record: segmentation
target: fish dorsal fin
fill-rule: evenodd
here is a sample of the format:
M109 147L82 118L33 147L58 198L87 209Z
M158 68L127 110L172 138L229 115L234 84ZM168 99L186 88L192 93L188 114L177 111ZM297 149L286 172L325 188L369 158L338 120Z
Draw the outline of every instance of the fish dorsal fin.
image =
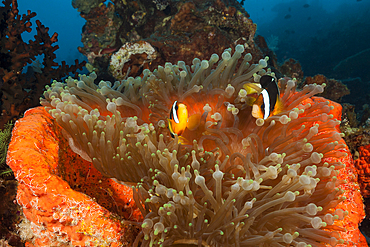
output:
M247 95L256 94L260 94L262 89L261 90L261 86L260 83L247 83L243 85L243 88L246 90L247 94Z

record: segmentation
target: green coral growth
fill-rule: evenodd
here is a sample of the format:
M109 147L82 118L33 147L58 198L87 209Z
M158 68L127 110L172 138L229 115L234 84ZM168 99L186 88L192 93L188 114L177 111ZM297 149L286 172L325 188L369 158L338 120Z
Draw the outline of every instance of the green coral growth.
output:
M6 157L9 143L10 143L13 124L12 122L8 122L8 123L4 125L4 129L2 130L0 130L0 177L7 176L9 176L13 174L12 170L7 166L6 161Z

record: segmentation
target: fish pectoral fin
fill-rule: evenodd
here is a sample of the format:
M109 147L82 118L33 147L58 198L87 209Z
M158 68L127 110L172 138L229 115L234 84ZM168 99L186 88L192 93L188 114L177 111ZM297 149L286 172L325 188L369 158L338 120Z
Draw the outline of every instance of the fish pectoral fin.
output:
M261 93L256 99L254 102L255 105L261 106L263 103L263 96Z
M178 143L180 143L184 145L189 145L190 143L187 139L181 136L179 136L178 139Z
M171 122L172 120L167 118L168 126L168 128L172 137L173 137L175 133L172 127L172 123Z
M262 118L263 120L263 114L261 109L259 105L255 104L251 107L253 107L252 110L252 116L257 119Z
M200 123L201 118L201 114L194 114L192 115L188 118L187 125L186 127L190 130L192 131L198 128L198 127Z
M246 101L245 101L248 106L253 106L253 103L254 105L257 99L258 95L256 97L252 96L247 96Z

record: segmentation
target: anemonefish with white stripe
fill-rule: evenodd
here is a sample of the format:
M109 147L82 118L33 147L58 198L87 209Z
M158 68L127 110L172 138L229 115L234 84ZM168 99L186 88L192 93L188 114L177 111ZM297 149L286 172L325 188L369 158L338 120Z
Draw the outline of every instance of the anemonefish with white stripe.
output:
M170 113L170 117L166 120L168 120L168 124L171 136L174 137L174 134L177 134L179 136L182 134L185 129L187 125L188 119L188 111L186 105L177 101L175 101L172 106Z
M258 96L254 102L252 108L252 117L266 119L271 116L279 113L282 111L283 107L282 103L280 99L280 94L278 86L275 78L269 75L265 75L260 78L259 84L256 85L261 88ZM247 84L245 84L243 89L247 90L248 94L251 92L258 92Z
M199 114L194 114L190 116L189 115L187 107L184 103L181 103L177 101L175 101L172 106L170 111L170 115L168 119L167 118L168 123L168 127L171 135L174 139L176 133L179 138L179 142L185 144L189 144L188 140L185 137L181 136L184 132L186 130L193 131L197 129L200 123L201 115Z

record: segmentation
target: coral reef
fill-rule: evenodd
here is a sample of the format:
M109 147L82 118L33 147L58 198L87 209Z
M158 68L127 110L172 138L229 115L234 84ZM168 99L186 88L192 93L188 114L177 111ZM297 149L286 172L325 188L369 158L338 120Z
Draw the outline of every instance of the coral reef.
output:
M92 8L98 7L101 3L105 2L105 0L72 0L72 6L77 9L78 9L79 12L82 12L88 14Z
M355 112L355 106L347 103L343 103L343 108L342 121L340 127L341 131L345 134L344 138L352 154L354 155L355 159L358 157L358 148L370 144L370 128L369 130L370 123L369 119L370 115L370 109L368 105L364 105L363 110L358 113Z
M140 217L132 198L132 190L126 186L120 185L104 177L89 163L84 161L68 148L68 144L62 136L60 127L54 124L50 116L43 108L39 107L27 111L22 119L16 122L13 132L13 137L9 147L7 162L14 172L18 182L17 202L22 206L25 218L20 226L20 235L23 239L28 241L28 246L119 246L132 244L136 229L135 223Z
M280 70L283 75L288 77L295 78L300 82L303 80L303 71L300 63L296 60L292 58L285 60L284 63L280 66Z
M321 85L324 83L327 85L327 90L324 90L323 94L318 95L340 103L342 99L343 96L351 94L350 93L350 92L346 85L345 85L339 81L334 79L328 79L323 75L319 74L312 77L310 76L306 77L303 83L303 87L305 85L313 84L315 83Z
M339 132L340 105L322 98L311 97L323 91L324 85L306 85L302 91L296 91L296 81L280 79L282 111L266 119L255 119L251 116L250 97L244 88L255 84L263 74L275 75L266 69L268 59L261 59L258 64L249 64L253 57L246 53L240 67L236 66L244 51L244 46L236 45L233 55L230 48L224 51L220 59L215 53L209 60L194 59L192 65L188 66L182 61L175 65L167 63L152 72L144 69L143 77L129 78L113 84L104 80L95 86L96 73L81 77L79 81L68 77L65 83L55 81L45 92L41 102L62 127L71 148L103 174L120 183L136 184L133 196L144 218L141 225L141 230L133 245L150 246L154 245L191 244L221 246L226 244L238 246L250 245L277 246L284 244L320 246L324 244L354 246L366 243L358 228L358 224L364 216L361 200L350 154ZM180 137L176 135L172 139L165 120L175 99L188 106L191 123ZM22 174L20 166L16 174Z
M4 130L0 130L0 193L1 197L0 202L0 246L22 246L21 240L17 234L17 230L16 226L20 219L20 214L21 208L15 201L17 190L17 181L15 180L13 172L6 163L6 159L8 146L11 139L11 135L13 126L12 122L5 123Z
M214 0L210 1L169 1L165 0L159 1L153 1L113 0L112 3L104 4L91 8L88 14L81 12L81 16L87 20L83 30L82 41L84 45L79 51L88 57L98 75L106 80L111 78L105 72L109 66L111 55L126 44L145 41L156 50L157 54L156 58L145 66L134 59L128 60L127 67L137 67L141 69L131 69L129 76L139 76L146 67L152 70L158 66L167 62L175 63L182 60L189 65L193 58L207 59L214 53L220 53L231 44L245 44L246 50L254 55L253 63L266 56L253 41L257 26L249 19L247 13L238 2L233 0L229 1ZM276 59L269 54L271 60Z
M264 55L269 57L269 64L272 70L280 77L281 77L281 74L279 70L280 67L277 61L277 58L275 52L269 48L267 43L264 37L260 35L257 35L254 40L255 44L255 46L259 47L259 48ZM294 78L293 76L292 78Z
M0 74L1 78L0 89L1 105L0 128L3 128L4 124L11 120L15 119L26 110L39 104L39 99L45 85L50 83L51 79L60 79L71 73L75 73L77 69L82 69L83 63L79 63L77 59L74 65L68 66L64 62L60 65L53 61L56 57L54 52L58 49L58 45L54 45L57 40L57 34L55 33L50 37L48 33L49 29L42 25L40 21L36 20L36 26L37 33L34 40L28 42L24 42L21 35L22 33L31 31L31 20L37 14L28 10L27 14L19 15L17 0L5 0L0 8L2 18L0 36L1 52ZM42 55L43 59L42 66L37 68L34 66L28 66L26 74L22 70L33 62L38 55Z
M366 145L358 148L359 153L359 157L355 161L355 166L357 170L359 185L360 183L361 192L362 196L367 199L368 198L370 198L370 149L370 145ZM367 215L370 215L368 210L370 209L367 209Z
M361 231L368 236L369 236L370 232L370 222L369 218L370 212L370 160L370 144L366 145L365 145L358 148L358 156L356 160L355 161L356 172L358 175L358 180L360 187L362 197L363 195L364 201L366 215L366 219L361 223Z
M103 60L109 55L103 56L104 54L111 53L119 49L121 43L117 42L116 45L116 36L118 35L119 29L123 22L123 20L116 14L114 6L111 2L108 5L102 4L97 7L93 7L93 11L81 12L81 16L87 21L83 28L83 35L82 40L84 43L84 48L78 47L79 51L87 56L89 62L96 65L99 63L108 62ZM97 60L95 64L95 58L102 58L102 59Z
M144 69L149 69L148 65L156 58L157 54L156 50L147 42L143 41L141 41L134 43L127 43L123 45L120 49L111 56L110 64L109 68L114 78L121 80L125 78L127 73L137 74Z
M6 165L6 161L7 149L11 138L11 134L13 125L11 122L6 123L3 130L0 130L0 177L9 176L12 174L12 170Z
M301 64L292 59L279 66L274 52L261 35L254 38L256 27L237 1L178 1L156 0L151 1L113 0L106 5L104 0L73 0L72 4L86 20L80 52L86 55L90 63L88 68L96 72L76 80L69 78L63 83L60 78L83 67L77 60L73 67L54 63L57 34L49 36L47 28L37 21L35 40L25 43L20 34L30 31L31 19L37 14L18 15L17 0L5 0L0 10L4 18L0 35L2 61L0 65L2 108L0 126L36 104L45 84L56 78L51 87L47 87L42 103L49 112L42 108L31 109L16 123L7 159L19 183L17 198L25 217L21 223L13 203L16 184L14 180L0 179L0 192L7 197L0 204L0 245L18 245L21 237L30 246L143 246L181 244L211 246L278 245L315 246L368 246L357 226L364 216L359 190L368 197L368 146L359 149L356 169L338 128L342 108L336 103L312 96L317 94L338 102L348 91L345 85L320 75L306 78L302 92L296 89L297 81L286 78L279 80L283 110L265 120L252 118L250 104L254 97L246 94L245 86L257 82L264 73L279 78L281 74L303 80ZM366 142L367 107L363 111L363 119L357 122L355 113L349 105L344 111L347 117L341 126L351 140L351 152ZM188 105L192 123L181 136L170 137L166 119L175 99ZM23 73L23 69L39 55L44 56L42 65L35 62ZM266 68L268 59L262 58L269 54L272 71ZM102 81L96 86L97 77L121 82ZM221 59L213 52L220 53L231 44L235 45L222 53ZM15 222L19 224L19 237L14 234ZM244 50L253 54L239 59ZM352 56L339 66L353 61ZM326 85L335 90L323 91ZM360 188L357 183L357 171L359 175Z
M370 209L369 176L370 169L369 171L370 159L369 160L370 141L369 119L370 110L367 104L360 113L356 114L354 105L345 103L343 106L343 113L342 117L343 119L340 127L342 132L346 134L344 138L354 158L355 172L358 178L361 194L363 196L365 208L366 217L361 224L360 229L364 234L366 236L370 236L370 219L369 221ZM361 118L356 116L361 114ZM369 242L369 238L367 238L368 244Z
M9 177L0 177L0 193L1 197L0 202L0 246L22 246L22 242L20 238L17 233L17 225L21 219L21 207L16 203L15 199L17 191L17 182L14 178L7 176Z

